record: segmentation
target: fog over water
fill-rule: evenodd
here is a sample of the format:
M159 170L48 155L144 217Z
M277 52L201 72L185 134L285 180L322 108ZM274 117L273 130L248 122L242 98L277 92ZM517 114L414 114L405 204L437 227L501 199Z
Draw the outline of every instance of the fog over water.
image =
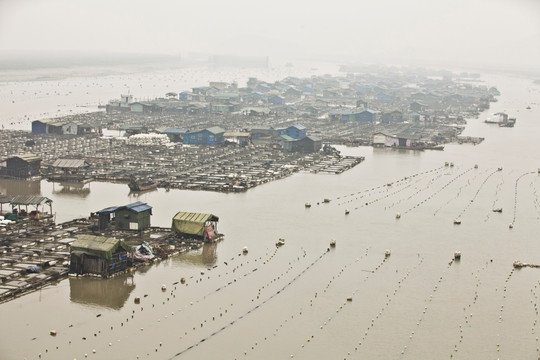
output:
M338 63L382 63L510 70L520 75L482 72L483 85L496 86L502 95L478 119L469 119L462 135L486 138L479 146L447 144L443 151L404 151L367 147L337 147L343 154L365 156L365 162L339 175L301 173L237 194L160 189L134 197L126 185L93 182L81 188L41 181L0 180L0 193L40 195L52 198L58 223L113 205L120 205L139 200L153 206L152 225L168 227L175 213L184 210L217 214L224 241L139 269L132 275L105 280L71 278L0 305L0 359L290 359L539 359L539 320L540 269L512 269L514 260L540 265L540 141L540 86L532 82L540 64L540 4L533 0L378 1L288 2L280 0L266 4L244 1L60 1L0 0L0 51L7 56L0 59L0 122L5 128L29 130L31 120L97 109L97 105L128 91L142 100L214 81L243 82L251 75L271 82L289 76L338 74ZM269 68L213 69L195 62L217 54L270 57ZM483 123L489 113L503 111L518 119L513 129ZM461 261L452 261L456 250L462 253ZM285 238L285 246L275 247L278 238ZM329 249L331 239L337 242L335 249ZM178 283L185 276L188 285Z
M146 1L140 0L127 1L85 0L79 1L57 0L36 1L32 0L1 0L0 5L0 51L25 51L53 57L75 51L78 58L96 58L96 53L107 53L113 59L118 56L110 53L167 54L186 58L197 55L217 54L267 56L275 60L328 60L344 62L370 62L419 64L529 70L538 70L540 62L540 2L533 0L443 0L437 1L423 0L337 1L325 2L277 0L265 5L243 0L218 1L208 0L187 3L169 0Z

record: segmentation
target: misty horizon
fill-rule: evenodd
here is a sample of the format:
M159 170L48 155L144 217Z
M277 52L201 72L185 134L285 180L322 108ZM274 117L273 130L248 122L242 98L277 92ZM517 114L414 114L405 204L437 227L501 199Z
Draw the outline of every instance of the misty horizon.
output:
M540 24L540 2L532 0L504 1L473 0L439 1L410 0L406 1L353 2L341 0L327 4L276 1L264 9L242 0L219 2L208 0L187 5L167 0L149 3L144 1L117 1L112 3L101 0L72 2L63 0L33 1L3 0L0 4L0 46L4 67L11 54L16 54L12 59L19 64L35 62L41 56L44 62L97 64L134 61L140 62L203 59L216 55L250 57L268 57L272 62L321 61L336 63L371 63L511 70L540 72Z

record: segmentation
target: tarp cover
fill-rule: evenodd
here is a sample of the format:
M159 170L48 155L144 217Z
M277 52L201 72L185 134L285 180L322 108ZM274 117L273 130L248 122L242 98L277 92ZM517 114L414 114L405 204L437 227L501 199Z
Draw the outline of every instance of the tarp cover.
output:
M217 221L220 219L218 217L212 214L199 213L187 212L178 212L173 219L172 226L172 230L175 231L186 234L197 235L203 237L204 233L204 226L207 221Z
M90 235L80 235L71 245L71 252L79 252L103 258L107 260L112 260L112 254L120 247L130 252L130 248L122 240L114 238Z

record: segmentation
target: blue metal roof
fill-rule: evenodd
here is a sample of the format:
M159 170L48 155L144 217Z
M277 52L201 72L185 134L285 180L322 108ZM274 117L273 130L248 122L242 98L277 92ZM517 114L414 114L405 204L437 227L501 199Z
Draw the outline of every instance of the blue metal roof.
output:
M139 201L123 206L116 206L108 207L96 212L96 214L109 214L114 213L120 209L125 208L136 213L138 213L149 210L151 211L152 207L146 204Z
M110 214L116 212L116 210L120 207L118 206L111 206L113 207L108 207L103 209L96 212L96 214Z
M146 204L139 201L132 203L125 206L124 207L134 212L138 213L152 209L152 207Z

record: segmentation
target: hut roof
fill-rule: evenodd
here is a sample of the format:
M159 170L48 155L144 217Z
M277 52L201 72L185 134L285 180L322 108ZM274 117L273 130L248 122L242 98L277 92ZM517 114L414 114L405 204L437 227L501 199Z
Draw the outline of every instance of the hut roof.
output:
M108 214L117 212L119 210L123 209L127 209L136 213L140 213L141 212L150 210L150 214L151 212L152 207L146 204L139 201L136 202L122 206L113 206L105 208L96 212L96 214Z
M79 168L86 167L87 165L84 159L57 159L52 165L52 167L61 168Z
M173 217L172 228L173 230L182 233L203 236L204 228L206 221L217 221L220 219L218 217L212 214L199 213L187 212L179 212Z
M17 195L12 198L10 202L14 205L41 205L48 204L52 203L52 200L46 197L41 196L23 195Z
M11 158L10 159L18 158L29 163L32 162L37 162L41 161L41 158L38 156L34 155L30 153L26 153L28 154L23 154L14 156Z
M108 260L112 260L112 254L120 247L129 251L131 249L122 240L110 237L97 236L91 235L80 235L71 245L71 252L81 252L86 254L100 257Z

